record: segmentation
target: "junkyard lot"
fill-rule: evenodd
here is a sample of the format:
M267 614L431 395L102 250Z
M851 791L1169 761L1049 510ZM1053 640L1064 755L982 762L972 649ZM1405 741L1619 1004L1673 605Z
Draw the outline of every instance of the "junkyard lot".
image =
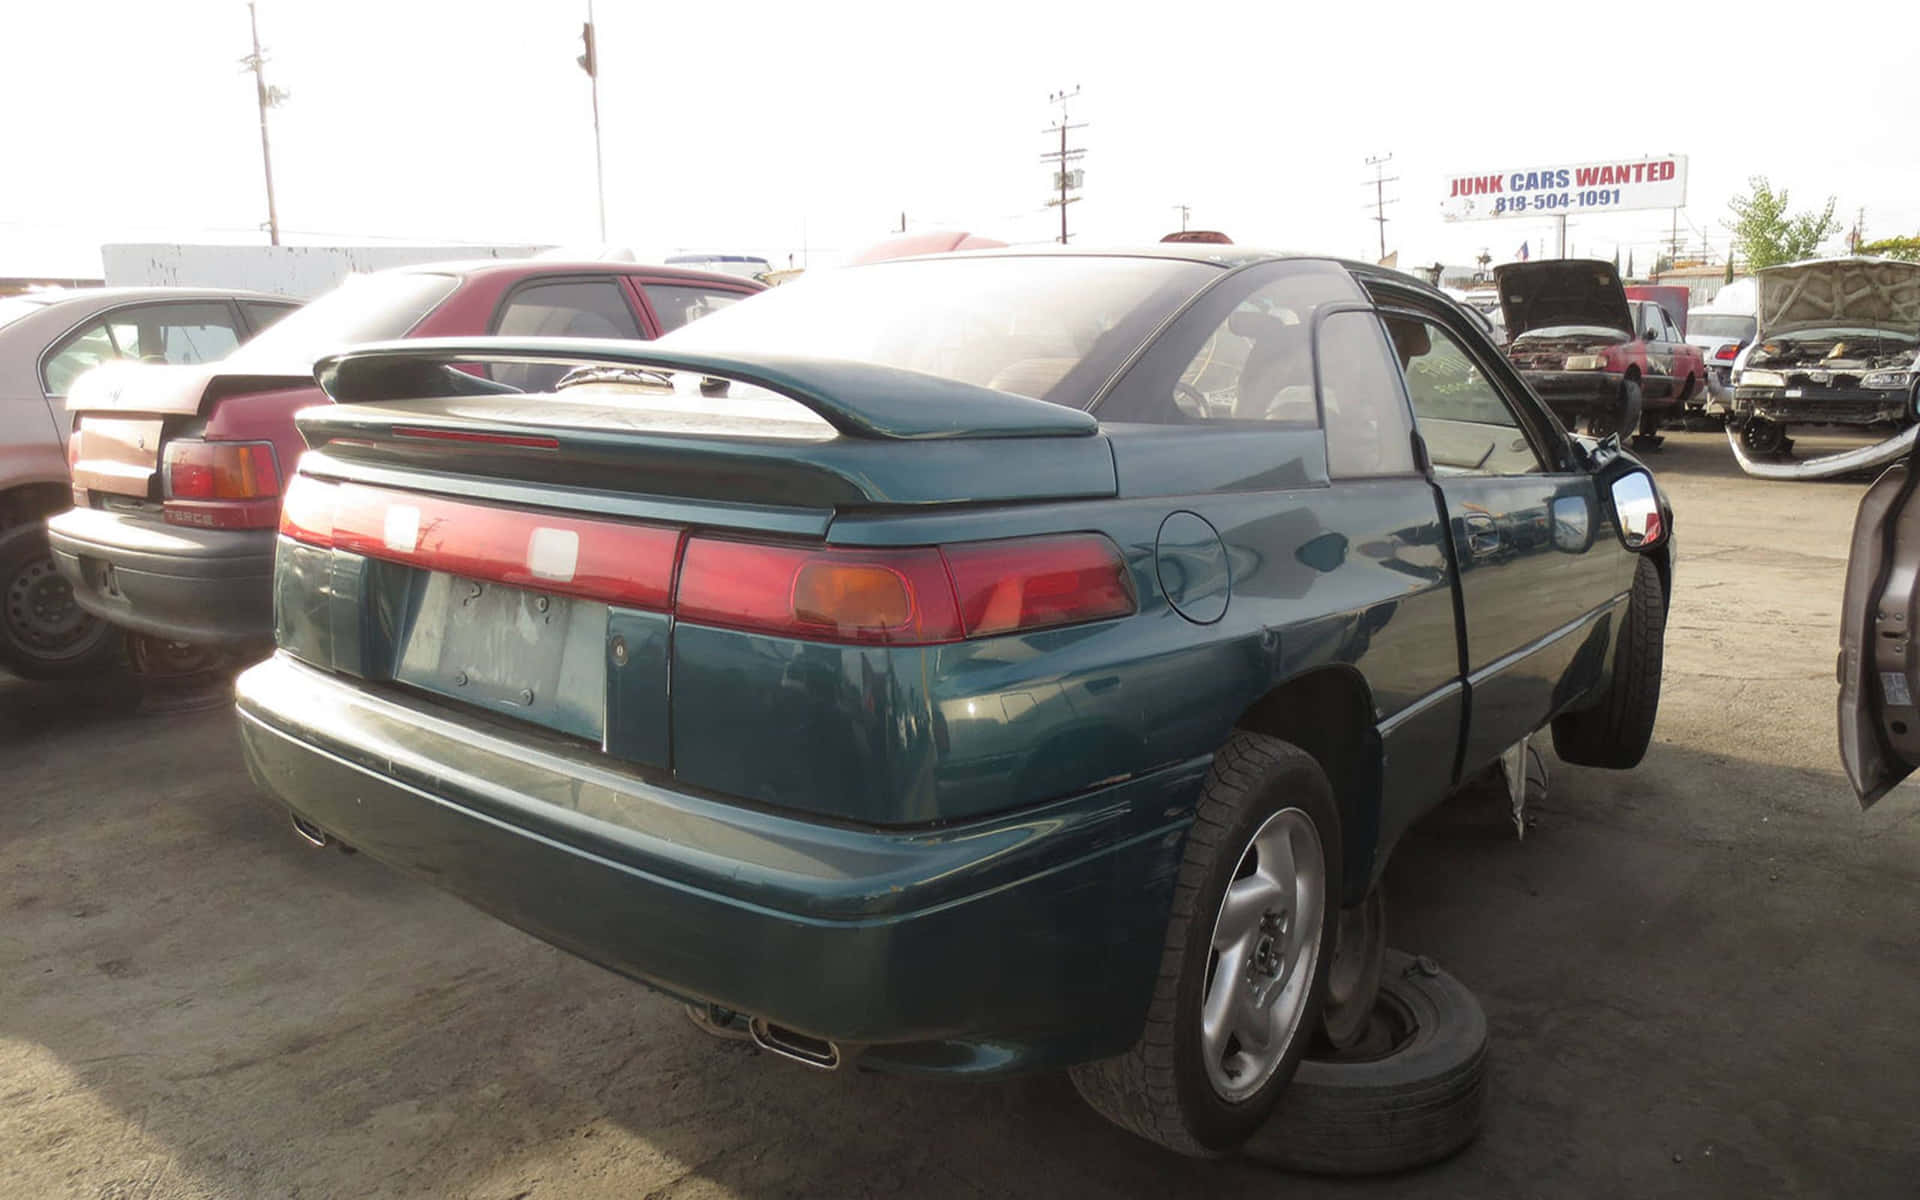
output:
M1175 1159L1104 1124L1056 1076L974 1087L813 1072L701 1036L665 1001L548 948L366 858L307 850L249 788L229 712L145 716L101 689L0 685L0 1194L156 1197L424 1193L486 1196L1392 1194L1415 1196L1789 1194L1909 1195L1920 1172L1920 1024L1907 1016L1920 993L1912 924L1920 881L1920 794L1905 788L1862 817L1839 775L1833 737L1833 666L1841 581L1858 483L1770 484L1740 478L1718 434L1675 434L1653 462L1677 506L1680 557L1657 742L1641 769L1623 775L1555 766L1552 796L1521 843L1492 806L1455 802L1414 833L1388 873L1395 944L1436 958L1477 991L1489 1013L1496 1055L1486 1134L1454 1161L1384 1184L1341 1185Z

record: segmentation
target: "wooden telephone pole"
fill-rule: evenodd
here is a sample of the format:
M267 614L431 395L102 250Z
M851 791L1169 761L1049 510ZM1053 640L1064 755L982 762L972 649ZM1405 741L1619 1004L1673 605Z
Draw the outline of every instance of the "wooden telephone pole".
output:
M1067 214L1067 206L1080 198L1069 193L1080 188L1083 178L1082 171L1070 167L1071 163L1082 158L1086 151L1082 148L1070 148L1068 144L1068 131L1087 128L1087 123L1074 124L1069 122L1067 107L1069 101L1080 96L1080 89L1077 85L1071 92L1063 91L1049 95L1049 102L1058 104L1061 110L1059 119L1042 132L1047 135L1058 134L1060 149L1041 155L1042 160L1055 163L1055 186L1059 195L1047 201L1049 207L1059 206L1061 225L1059 240L1063 245L1069 241Z

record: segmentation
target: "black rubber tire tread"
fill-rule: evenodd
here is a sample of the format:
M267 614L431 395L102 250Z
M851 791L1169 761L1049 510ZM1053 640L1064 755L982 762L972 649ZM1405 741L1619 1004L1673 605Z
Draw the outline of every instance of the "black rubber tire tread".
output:
M1436 1162L1460 1150L1478 1134L1485 1112L1488 1031L1484 1012L1474 995L1450 975L1404 953L1389 952L1383 991L1415 1014L1417 1033L1401 1050L1373 1062L1304 1061L1268 1123L1242 1148L1245 1156L1283 1169L1320 1174L1373 1176Z
M111 671L123 664L124 639L120 632L95 618L91 618L102 630L94 644L77 656L65 659L50 659L38 656L29 647L15 644L4 628L0 626L0 668L23 679L40 681L94 677ZM4 603L6 589L17 573L38 558L52 559L43 523L35 522L0 533L0 603Z
M1159 972L1140 1040L1123 1056L1074 1066L1068 1071L1077 1091L1094 1110L1119 1127L1180 1154L1215 1158L1231 1152L1264 1123L1317 1030L1341 886L1341 846L1337 812L1326 776L1312 755L1276 737L1237 730L1214 757L1183 852ZM1212 1093L1200 1060L1179 1054L1183 1032L1198 1039L1197 1014L1184 1031L1180 1019L1183 983L1190 989L1196 1015L1200 980L1184 978L1191 937L1208 943L1219 897L1208 895L1212 876L1225 872L1224 889L1258 821L1285 807L1299 807L1313 816L1321 838L1328 893L1315 980L1294 1046L1266 1086L1252 1098L1234 1107L1234 1119L1223 1128L1196 1111L1189 1099L1195 1086Z
M1556 752L1563 761L1591 767L1626 769L1639 765L1650 743L1660 698L1667 603L1659 570L1651 558L1643 554L1638 562L1607 692L1596 707L1555 718L1551 728Z

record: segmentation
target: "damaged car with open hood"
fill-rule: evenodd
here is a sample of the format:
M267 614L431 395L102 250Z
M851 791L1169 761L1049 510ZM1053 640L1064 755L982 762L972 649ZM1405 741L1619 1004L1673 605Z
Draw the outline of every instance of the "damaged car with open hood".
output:
M1507 356L1532 388L1569 428L1577 428L1592 436L1635 435L1636 445L1648 448L1658 445L1658 430L1667 413L1678 413L1702 386L1705 365L1699 348L1684 341L1683 314L1671 314L1655 300L1630 299L1613 264L1598 260L1552 259L1504 264L1494 269L1508 334Z
M1920 354L1920 264L1884 259L1855 257L1801 262L1757 271L1757 335L1735 366L1729 439L1746 472L1764 477L1817 477L1882 466L1900 456L1913 441L1913 394ZM1862 449L1798 463L1785 462L1792 452L1791 428L1811 425L1884 434L1886 440Z

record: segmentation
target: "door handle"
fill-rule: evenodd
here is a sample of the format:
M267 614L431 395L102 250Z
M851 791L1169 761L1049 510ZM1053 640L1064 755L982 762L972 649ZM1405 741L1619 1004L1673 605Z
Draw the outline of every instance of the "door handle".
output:
M1494 519L1484 514L1470 514L1464 518L1469 550L1476 555L1484 555L1497 552L1502 544L1502 536Z

